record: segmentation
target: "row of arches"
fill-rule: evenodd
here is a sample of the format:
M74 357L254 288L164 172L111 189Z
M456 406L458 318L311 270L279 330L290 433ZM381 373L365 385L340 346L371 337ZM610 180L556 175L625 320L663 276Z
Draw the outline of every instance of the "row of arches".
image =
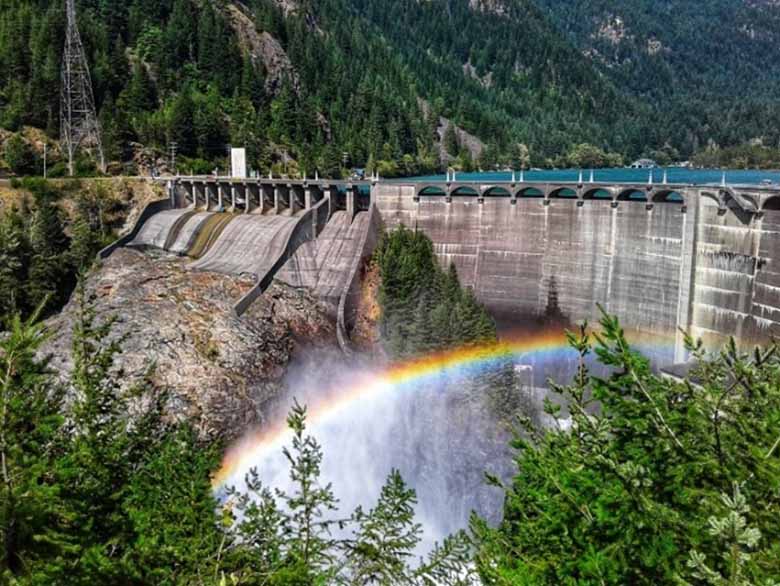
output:
M685 206L685 197L675 190L657 190L650 192L632 188L616 192L601 188L596 188L584 191L581 197L573 187L560 187L552 190L546 195L542 190L532 187L526 187L514 193L514 197L519 198L587 200L622 201L633 201L649 203L674 203ZM418 197L433 196L513 198L513 193L503 187L491 187L480 193L474 188L466 186L458 187L447 194L441 187L429 186L418 191Z
M418 191L418 197L431 196L467 197L519 198L542 199L622 201L638 202L647 204L664 203L682 205L687 205L686 196L673 189L661 189L645 190L634 187L612 190L597 187L578 193L576 189L564 186L553 189L546 195L540 188L526 187L514 193L503 187L491 187L480 193L477 189L467 186L458 187L447 194L440 186L428 186ZM726 208L735 205L748 212L769 211L780 211L780 195L769 197L762 205L752 199L728 193L716 194L702 191L701 196L709 197L718 203L719 207Z

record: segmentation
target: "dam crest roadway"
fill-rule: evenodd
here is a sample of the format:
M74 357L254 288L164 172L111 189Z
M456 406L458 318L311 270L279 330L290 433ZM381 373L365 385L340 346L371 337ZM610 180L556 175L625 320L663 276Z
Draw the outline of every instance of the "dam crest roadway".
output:
M517 320L542 315L553 291L563 312L573 321L598 318L597 303L619 316L626 328L671 341L660 362L685 361L686 355L679 327L715 347L731 335L747 346L780 335L780 187L759 185L647 183L502 181L402 181L386 180L354 181L184 176L165 179L169 198L149 204L130 234L102 253L107 256L118 245L156 248L193 258L189 268L252 276L257 285L234 306L239 317L276 277L293 286L309 288L332 310L341 343L347 348L360 293L361 268L374 251L383 225L388 230L403 224L427 233L443 265L455 264L461 280L494 315Z

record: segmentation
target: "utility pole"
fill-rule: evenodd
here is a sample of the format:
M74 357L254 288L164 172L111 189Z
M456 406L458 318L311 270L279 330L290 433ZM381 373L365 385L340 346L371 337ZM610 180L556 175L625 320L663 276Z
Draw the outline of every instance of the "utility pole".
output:
M96 148L101 171L105 172L105 162L101 139L100 125L97 117L91 81L87 62L76 19L75 0L66 0L66 13L67 17L66 40L63 54L60 114L61 130L61 139L68 157L69 174L73 177L76 151L82 146Z
M47 177L47 144L48 143L44 142L43 149L43 176L45 180Z
M172 173L176 176L176 157L178 146L178 142L170 142L169 145L170 167Z

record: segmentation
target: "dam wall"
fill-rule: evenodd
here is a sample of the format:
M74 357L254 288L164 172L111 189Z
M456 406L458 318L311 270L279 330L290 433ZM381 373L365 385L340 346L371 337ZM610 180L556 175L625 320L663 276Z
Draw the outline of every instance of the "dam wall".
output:
M382 223L381 216L375 204L371 204L368 211L361 214L363 221L359 235L359 240L357 248L353 256L346 283L339 301L337 320L337 337L342 350L349 354L351 350L349 341L357 320L358 307L361 295L362 276L361 272L373 254L378 244L382 231Z
M715 348L732 336L745 346L765 342L780 334L780 189L770 186L713 185L588 183L526 183L522 179L488 184L449 179L428 184L378 181L362 184L261 179L227 182L222 178L185 178L172 183L170 202L151 204L130 234L118 243L162 248L197 259L190 266L195 269L256 276L257 286L235 306L239 315L261 294L277 274L293 285L310 288L337 312L339 338L346 340L360 291L360 269L375 245L382 223L390 230L402 224L424 231L431 238L442 265L455 264L461 279L492 312L503 327L542 327L550 315L563 315L571 322L599 319L598 305L619 318L642 350L656 349L654 356L661 363L686 360L682 328ZM228 190L230 207L224 210Z
M756 214L745 214L742 210L689 191L678 201L652 204L648 201L584 200L575 198L505 197L421 196L414 185L380 184L374 189L374 200L388 229L404 224L428 234L443 265L455 264L462 282L502 321L521 325L536 316L543 316L555 302L571 321L599 319L598 304L619 317L625 327L651 339L668 340L665 360L684 361L685 355L680 327L714 345L731 335L746 343L765 341L780 332L780 211L769 210Z
M168 199L153 201L146 205L131 229L128 233L118 239L114 242L98 252L98 260L107 258L117 249L129 245L138 235L147 222L154 216L171 208L171 201Z
M709 198L700 198L691 332L711 346L721 346L731 335L749 344L764 343L773 336L780 336L780 209L765 209L758 218L747 218L743 214L719 211L718 205Z
M269 246L255 249L253 254L260 259L259 269L256 274L258 282L251 290L234 305L234 310L238 316L243 315L251 305L269 286L276 275L302 245L318 237L327 224L332 212L331 197L326 197L294 218L283 218L294 221L291 226L285 225L274 237ZM275 216L253 216L268 220Z

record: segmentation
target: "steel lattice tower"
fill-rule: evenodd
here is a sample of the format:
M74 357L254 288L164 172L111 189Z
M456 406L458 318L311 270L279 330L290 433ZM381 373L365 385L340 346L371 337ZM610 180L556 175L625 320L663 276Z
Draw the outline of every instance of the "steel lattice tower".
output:
M61 140L68 157L69 171L70 175L74 175L74 164L76 151L82 146L95 149L98 156L101 170L105 170L105 165L99 121L97 117L90 75L83 46L77 25L75 0L66 0L67 26L62 65L61 104Z

